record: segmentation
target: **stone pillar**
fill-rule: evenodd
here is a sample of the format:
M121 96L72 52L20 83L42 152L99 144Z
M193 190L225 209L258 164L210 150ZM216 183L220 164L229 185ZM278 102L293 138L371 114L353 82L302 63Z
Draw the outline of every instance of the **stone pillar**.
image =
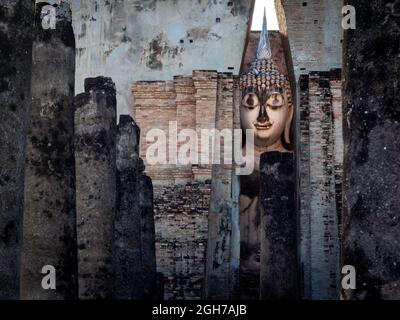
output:
M111 298L113 293L114 277L114 272L112 255L114 239L114 227L116 204L116 98L115 86L110 78L99 77L85 79L85 92L75 97L75 149L76 183L77 223L78 248L79 298L86 299Z
M309 76L309 113L310 119L309 123L310 149L310 202L311 276L311 299L339 299L338 285L339 281L339 240L335 190L334 163L334 146L335 140L333 127L332 100L329 81L330 76L329 72L311 72Z
M231 225L230 254L230 285L231 299L237 300L240 296L240 222L240 177L236 173L236 168L239 166L233 162L231 173L232 180L231 191L231 198L232 202L231 207ZM237 76L233 78L233 107L232 114L233 118L232 127L232 133L236 130L241 130L240 119L241 91L239 87L239 79ZM233 152L235 152L233 147Z
M342 184L343 172L343 159L344 155L343 136L343 123L342 100L342 92L341 69L331 70L330 81L330 87L332 103L333 132L334 146L334 153L333 157L334 166L335 188L336 206L338 230L339 235L341 232L342 206L342 200L343 196L342 192L343 182Z
M300 98L299 105L299 134L300 146L301 146L299 154L300 159L299 168L299 197L300 201L299 205L300 209L299 216L300 227L299 225L300 239L300 268L302 276L301 281L302 297L306 299L311 299L311 278L312 274L311 269L311 235L310 214L311 210L310 205L310 199L311 195L310 188L310 128L309 83L309 75L301 75L299 79L299 94Z
M19 286L20 278L20 260L22 240L22 229L24 185L25 147L25 138L27 122L27 117L30 101L30 86L32 39L32 28L34 17L34 7L32 1L22 1L12 0L0 2L0 66L0 144L1 148L0 159L0 299L18 299L20 292Z
M356 29L345 30L343 74L343 95L344 163L342 265L353 265L356 271L356 290L343 290L344 299L400 299L400 263L399 259L400 245L400 178L400 96L399 85L400 63L399 3L381 0L359 1L350 0L344 3L355 7L356 13Z
M157 295L156 265L155 246L155 229L154 220L153 197L153 187L151 178L142 173L139 177L139 204L141 215L141 230L142 252L143 272L144 294L144 299L148 300L152 300L156 299ZM143 164L141 160L139 171L143 173Z
M232 209L233 205L232 198L232 171L233 167L232 163L228 164L224 162L224 152L229 140L220 138L214 141L214 150L221 164L213 164L212 169L212 179L210 207L208 223L209 227L207 249L206 273L204 285L204 299L231 299L233 293L232 288L231 257ZM231 74L218 74L217 99L216 117L215 128L218 130L228 128L232 139L233 117L233 79ZM231 143L226 151L230 150L232 158L233 153L232 150L233 143ZM215 148L219 146L220 152ZM235 276L237 273L237 269L235 269Z
M114 295L116 299L129 299L139 300L143 298L142 264L141 243L141 213L139 209L138 184L139 139L140 135L140 129L129 115L121 115L118 127L117 138L116 162L117 172L117 205L115 227L114 261L115 269L115 278Z
M261 155L260 166L260 216L261 222L260 233L261 254L260 261L260 299L287 300L293 300L299 298L298 287L298 258L297 227L298 223L295 200L294 163L293 153L268 152Z
M31 91L32 97L30 115L28 123L25 189L24 222L21 285L21 299L77 299L77 258L76 235L75 175L73 142L74 136L74 110L73 105L75 73L75 44L71 21L71 12L68 4L62 3L56 10L57 20L56 29L42 29L41 24L41 10L48 3L39 3L36 7L36 27L34 34ZM45 265L54 266L56 274L56 290L43 290L41 283L44 276L41 272Z
M159 272L157 272L156 275L156 283L157 291L156 300L160 300L158 301L164 300L164 288L165 286L164 277L163 273Z

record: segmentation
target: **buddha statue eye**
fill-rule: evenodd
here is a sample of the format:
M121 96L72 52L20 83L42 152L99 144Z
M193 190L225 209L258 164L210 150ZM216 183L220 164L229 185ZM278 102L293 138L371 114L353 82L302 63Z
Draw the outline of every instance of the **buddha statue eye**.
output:
M267 106L274 110L275 110L283 106L284 104L284 98L281 93L277 92L272 92L274 93L271 93L267 101Z
M249 109L252 109L258 106L259 104L259 100L256 94L252 93L248 93L250 94L246 94L246 95L243 99L242 103L243 107L245 107Z

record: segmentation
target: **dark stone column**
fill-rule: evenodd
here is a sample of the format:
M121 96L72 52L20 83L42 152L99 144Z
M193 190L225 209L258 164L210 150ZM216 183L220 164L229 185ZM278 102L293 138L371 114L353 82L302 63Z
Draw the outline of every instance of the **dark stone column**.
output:
M99 77L85 79L85 92L75 97L75 145L77 220L78 250L79 298L84 299L111 298L113 293L114 275L112 252L114 240L114 227L116 204L116 98L115 85L110 78Z
M21 284L21 299L77 299L77 259L76 236L75 179L73 142L74 130L74 111L73 107L75 72L75 44L71 21L71 13L68 5L64 3L57 8L57 20L56 29L42 29L41 24L41 8L47 4L39 3L36 8L36 26L34 34L31 92L32 98L30 116L28 124L25 187L24 227ZM44 276L41 272L44 265L52 265L56 271L56 290L46 290L42 288L41 281Z
M368 0L352 1L344 1L356 8L356 30L346 30L344 39L343 88L344 163L342 265L353 265L356 271L356 290L343 290L344 299L400 299L400 168L400 92L399 88L400 68L400 5L399 1Z
M23 199L24 185L25 141L26 133L27 117L30 101L30 86L32 39L32 28L34 17L34 6L32 1L9 0L0 2L0 129L0 254L0 300L7 299L19 299L20 263L22 236Z
M140 133L139 128L131 117L127 115L121 115L117 135L117 152L116 156L117 174L117 208L115 224L115 243L114 247L115 267L115 275L116 273L114 294L116 299L143 299L143 293L142 264L141 245L141 213L139 209L138 182L139 139Z
M154 221L153 198L153 187L151 178L141 173L139 177L139 203L141 215L141 232L143 273L144 295L144 299L148 300L152 300L156 299L157 293L156 268L155 243L155 228ZM144 166L141 160L139 166L139 171L143 173Z
M309 93L309 75L300 75L299 80L299 94L300 98L299 109L299 142L301 146L300 150L298 154L299 158L299 183L298 192L300 200L299 212L300 254L301 294L304 299L312 299L312 284L311 237L311 181L310 158L311 154L310 150L310 116Z
M164 300L164 289L165 285L164 281L164 277L163 273L159 272L156 273L157 291L156 300L160 300L158 301Z
M292 300L298 298L298 287L297 218L295 202L294 161L292 153L270 152L261 154L260 169L260 205L261 233L260 237L261 247L260 270L260 299L267 299Z
M309 298L326 300L328 299L335 300L339 298L338 282L339 284L339 253L338 214L336 207L335 178L334 172L335 164L335 133L332 100L332 94L330 86L330 72L311 72L308 78L308 105L302 105L303 109L308 106L308 121L307 126L308 132L302 132L304 140L309 140L301 147L306 154L308 148L308 158L305 164L309 166L301 169L307 173L300 175L304 180L300 182L303 203L301 220L302 248L307 255L302 257L302 262L308 265L309 269L304 269L305 280L309 280ZM305 247L309 245L309 250Z

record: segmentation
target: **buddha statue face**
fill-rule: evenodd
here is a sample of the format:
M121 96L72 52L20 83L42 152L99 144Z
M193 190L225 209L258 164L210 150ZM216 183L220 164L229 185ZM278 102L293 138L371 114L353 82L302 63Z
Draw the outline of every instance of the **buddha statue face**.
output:
M257 91L248 91L244 94L240 108L240 112L241 126L243 130L250 129L254 131L254 142L257 147L264 147L268 150L284 151L282 140L289 143L289 133L292 115L292 109L288 103L288 98L286 92L280 88L276 87L268 90L263 90L259 95Z

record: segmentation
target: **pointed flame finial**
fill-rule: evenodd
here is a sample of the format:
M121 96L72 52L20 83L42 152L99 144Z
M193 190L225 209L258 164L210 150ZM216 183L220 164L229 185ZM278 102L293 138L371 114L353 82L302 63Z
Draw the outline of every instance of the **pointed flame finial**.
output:
M263 23L262 30L260 35L258 47L257 52L256 59L271 59L272 55L269 39L268 35L267 24L266 13L266 9L264 6L264 10Z

